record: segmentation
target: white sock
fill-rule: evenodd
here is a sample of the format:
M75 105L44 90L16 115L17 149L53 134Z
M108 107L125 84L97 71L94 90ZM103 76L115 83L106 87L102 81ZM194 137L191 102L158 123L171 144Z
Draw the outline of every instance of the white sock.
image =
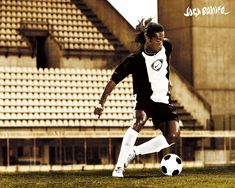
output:
M169 145L168 143L163 135L160 135L140 145L136 146L134 146L134 150L136 154L137 155L141 154L142 155L151 153L158 152L163 149L168 147L172 145L173 144Z
M130 151L130 149L132 149L138 136L138 132L137 132L130 127L126 132L123 138L121 147L118 159L116 166L119 167L124 167L124 163L126 162L128 155Z

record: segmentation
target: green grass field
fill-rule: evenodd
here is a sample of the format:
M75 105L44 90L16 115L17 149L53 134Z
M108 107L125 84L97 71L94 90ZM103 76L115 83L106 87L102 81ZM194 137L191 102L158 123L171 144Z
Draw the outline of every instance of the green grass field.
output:
M169 177L162 175L159 169L126 170L125 174L125 178L112 178L111 176L112 170L87 171L67 172L52 172L18 173L0 173L0 188L11 187L34 187L32 188L41 187L50 187L54 188L73 187L87 187L85 188L93 187L139 187L159 187L163 188L168 187L170 188L175 187L188 187L192 188L213 187L213 188L220 187L235 187L235 166L231 166L227 167L218 167L196 168L184 168L180 176Z

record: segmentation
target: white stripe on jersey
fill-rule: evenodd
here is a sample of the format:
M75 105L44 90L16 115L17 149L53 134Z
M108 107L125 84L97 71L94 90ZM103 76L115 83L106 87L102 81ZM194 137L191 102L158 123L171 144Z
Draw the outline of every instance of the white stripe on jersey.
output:
M162 47L162 49L156 54L152 56L150 56L143 52L142 53L145 59L145 65L146 63L148 77L151 84L151 88L153 92L151 99L155 102L160 102L164 103L169 104L168 88L168 85L169 81L167 77L166 76L168 72L167 68L168 66L167 60L164 47Z

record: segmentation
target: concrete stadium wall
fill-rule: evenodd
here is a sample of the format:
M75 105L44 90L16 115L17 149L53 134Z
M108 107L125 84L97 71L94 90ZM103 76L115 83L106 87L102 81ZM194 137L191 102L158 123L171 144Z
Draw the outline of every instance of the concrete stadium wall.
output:
M83 57L82 58L76 57L68 57L70 58L63 57L61 60L61 67L66 68L98 68L105 68L109 67L109 61L107 59L103 58L99 58Z
M165 29L165 33L166 37L170 39L173 45L172 60L173 65L177 70L189 83L193 84L192 65L192 27L191 29L192 21L192 17L188 18L183 15L184 11L186 7L190 5L190 0L168 0L166 1L162 0L158 0L158 18L159 22L163 25Z
M20 56L9 55L9 56L5 57L7 56L0 56L0 66L4 66L21 67L36 67L36 57L33 58L29 56L24 56L18 57Z
M176 71L173 67L171 67L171 71L170 78L172 85L172 93L179 103L183 105L186 110L190 113L197 119L200 124L204 126L204 128L207 128L209 120L211 119L211 109L207 102L199 95L195 91L191 85L186 83L186 81L181 77L179 77Z
M199 91L200 94L207 100L210 105L211 103L212 113L214 115L226 115L235 114L235 89L233 90L222 90L224 89L218 90L214 90L207 89L207 90Z
M221 114L231 114L235 112L235 91L235 52L234 54L235 48L235 1L231 0L224 0L222 3L220 0L208 1L198 0L200 1L192 1L192 7L211 6L216 6L220 5L224 6L226 12L231 12L227 15L219 15L195 17L193 21L193 26L192 30L193 36L193 51L194 73L194 85L201 95L205 97L212 106L212 114L220 115Z
M166 28L167 35L172 40L174 47L174 51L172 55L173 66L180 72L209 103L212 107L212 115L234 114L235 110L234 104L235 102L235 52L235 47L233 44L235 41L235 1L231 0L213 0L181 0L177 1L171 0L167 1L159 0L159 20ZM184 16L188 7L192 9L197 8L201 10L205 7L220 7L218 6L224 7L224 12L230 14L224 15L220 13L214 15Z
M57 43L52 37L48 37L46 41L45 52L46 50L47 61L48 67L53 68L60 67L61 61L61 59L63 54L61 50L59 45Z
M111 63L110 63L109 59L105 58L101 58L97 57L98 58L82 57L68 57L70 58L62 57L58 57L57 61L53 64L54 60L50 63L50 67L70 68L106 68L106 69L110 67L112 68L115 66ZM36 57L33 58L29 56L22 56L20 57L16 56L10 55L6 57L4 56L0 56L0 66L13 67L37 67L36 62ZM53 56L53 54L48 55L51 59Z

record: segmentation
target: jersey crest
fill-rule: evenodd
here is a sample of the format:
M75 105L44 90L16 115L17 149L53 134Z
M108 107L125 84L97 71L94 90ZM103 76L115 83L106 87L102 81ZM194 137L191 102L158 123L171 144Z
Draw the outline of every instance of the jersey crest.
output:
M163 59L159 59L155 60L151 65L151 68L156 71L159 71L162 67L163 63Z

